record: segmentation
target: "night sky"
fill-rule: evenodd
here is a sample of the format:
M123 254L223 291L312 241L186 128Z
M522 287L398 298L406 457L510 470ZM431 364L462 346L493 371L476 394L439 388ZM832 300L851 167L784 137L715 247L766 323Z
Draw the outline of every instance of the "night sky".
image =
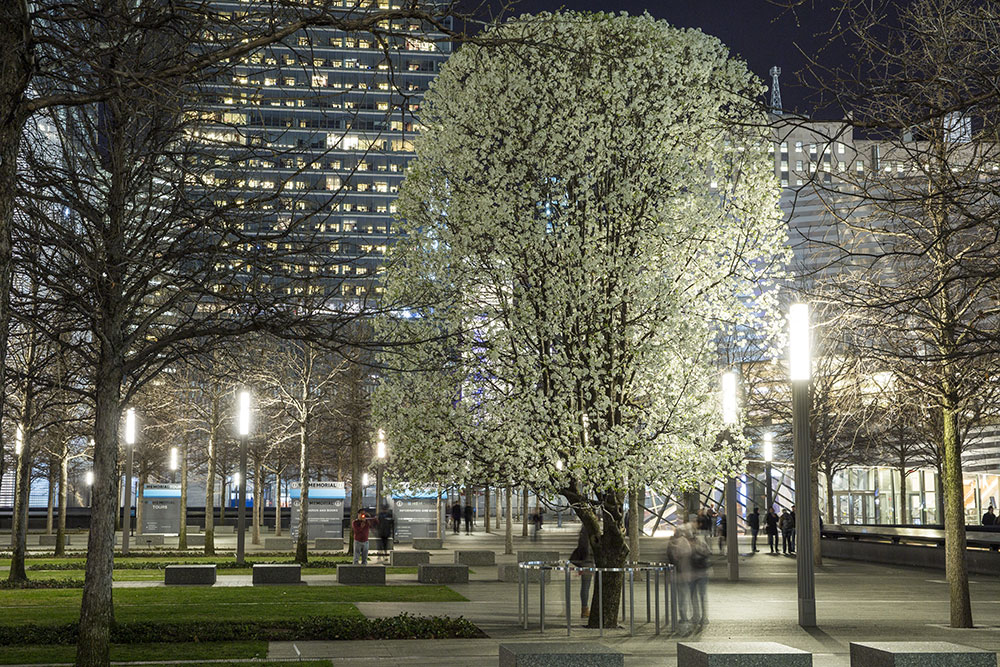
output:
M734 55L746 61L750 69L770 85L769 69L775 64L782 69L781 80L782 101L785 108L810 112L807 92L797 85L796 74L805 63L799 47L810 54L827 41L822 34L829 29L836 18L829 7L837 3L821 0L808 0L793 12L763 0L520 0L508 14L534 13L544 11L566 10L641 13L645 11L676 26L697 28L722 40Z

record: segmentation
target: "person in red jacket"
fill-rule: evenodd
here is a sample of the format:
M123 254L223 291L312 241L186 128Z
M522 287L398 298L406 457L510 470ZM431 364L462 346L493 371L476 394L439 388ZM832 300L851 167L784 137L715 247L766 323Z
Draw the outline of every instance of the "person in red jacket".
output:
M378 519L373 517L367 517L366 513L363 509L358 512L357 518L353 520L351 525L354 542L353 553L353 563L358 565L359 559L363 565L367 565L369 546L369 532L371 527L378 524Z

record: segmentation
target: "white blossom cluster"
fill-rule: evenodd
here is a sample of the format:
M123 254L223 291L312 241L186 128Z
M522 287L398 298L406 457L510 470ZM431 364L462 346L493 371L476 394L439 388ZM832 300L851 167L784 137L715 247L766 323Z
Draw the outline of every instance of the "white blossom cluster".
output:
M544 490L589 492L640 483L661 489L681 489L709 476L736 470L742 455L742 439L720 443L718 343L720 338L748 331L769 337L775 311L774 285L788 256L764 114L757 103L762 86L717 39L643 16L565 13L522 17L496 29L509 40L505 47L468 45L450 59L424 100L421 120L425 127L400 196L402 237L385 274L387 302L406 306L407 316L380 320L380 335L393 343L383 357L390 368L376 394L377 417L390 434L398 474L413 482L525 482Z

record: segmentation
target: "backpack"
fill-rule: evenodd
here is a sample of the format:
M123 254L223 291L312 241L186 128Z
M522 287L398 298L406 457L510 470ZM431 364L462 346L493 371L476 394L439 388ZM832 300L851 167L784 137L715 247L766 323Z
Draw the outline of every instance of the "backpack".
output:
M700 542L693 547L691 557L691 566L693 570L707 570L710 566L710 554L707 548Z

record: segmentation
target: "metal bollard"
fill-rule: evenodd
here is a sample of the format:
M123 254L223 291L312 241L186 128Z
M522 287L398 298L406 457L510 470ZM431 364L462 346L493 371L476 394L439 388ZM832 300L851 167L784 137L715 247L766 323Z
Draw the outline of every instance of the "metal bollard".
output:
M566 567L565 586L566 624L567 636L571 636L571 569L568 564Z
M599 602L599 636L603 637L603 570L598 570L598 590L599 594L598 598Z
M658 568L655 572L655 581L653 587L655 595L655 634L660 635L660 606L659 583L660 570Z
M517 582L518 596L518 621L520 625L523 621L523 605L523 568L518 567L518 578Z
M528 615L529 617L529 589L527 572L526 568L522 567L520 568L524 573L524 630L527 630L529 626Z
M541 567L539 570L540 576L540 607L539 611L540 617L540 633L544 633L545 627L545 568Z
M650 578L651 571L647 571L645 574L646 594L646 607L647 623L651 622L651 603L650 584L651 576Z
M665 593L668 597L670 606L670 611L671 633L677 633L677 621L678 607L677 592L676 571L671 569L668 576L665 580Z
M635 631L635 619L634 621L635 614L634 591L634 570L630 568L629 573L629 611L630 631L630 635L634 635Z

